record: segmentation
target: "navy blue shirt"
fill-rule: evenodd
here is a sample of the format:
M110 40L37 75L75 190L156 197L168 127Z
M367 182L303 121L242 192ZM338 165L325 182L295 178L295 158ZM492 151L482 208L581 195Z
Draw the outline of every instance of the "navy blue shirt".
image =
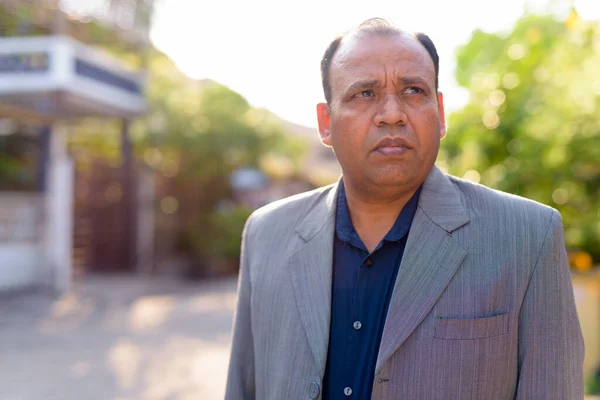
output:
M420 188L416 192L403 209L389 232L370 255L353 226L347 204L343 180L340 185L337 203L333 269L331 323L327 364L324 379L324 400L355 399L365 400L371 398L376 362L388 307L409 231L417 206Z

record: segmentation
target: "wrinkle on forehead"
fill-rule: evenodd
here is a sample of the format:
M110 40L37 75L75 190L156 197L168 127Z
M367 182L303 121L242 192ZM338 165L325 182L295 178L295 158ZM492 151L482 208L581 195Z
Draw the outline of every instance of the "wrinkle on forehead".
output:
M381 34L367 32L353 35L344 39L333 60L331 70L332 92L344 93L355 81L372 80L382 75L388 77L389 72L395 74L404 73L410 75L419 75L426 79L430 85L434 85L435 79L435 67L430 55L422 44L414 36L407 33ZM394 46L398 47L400 51L389 51L389 45L383 44L382 41L387 41ZM393 76L394 82L399 76ZM366 43L370 40L374 42L370 44ZM380 51L376 48L384 46ZM379 39L382 42L376 43Z

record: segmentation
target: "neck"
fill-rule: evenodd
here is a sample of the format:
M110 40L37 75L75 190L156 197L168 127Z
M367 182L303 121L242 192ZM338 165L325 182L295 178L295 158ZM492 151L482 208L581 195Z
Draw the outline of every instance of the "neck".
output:
M418 186L413 188L395 193L365 193L355 188L351 183L344 181L344 185L348 207L353 225L359 236L370 252L383 238L391 228L402 210L417 190Z
M344 181L344 186L350 212L354 212L364 214L380 215L385 214L395 214L396 217L404 206L411 198L417 190L420 185L412 187L395 190L378 190L375 188L372 190L366 190L345 180Z

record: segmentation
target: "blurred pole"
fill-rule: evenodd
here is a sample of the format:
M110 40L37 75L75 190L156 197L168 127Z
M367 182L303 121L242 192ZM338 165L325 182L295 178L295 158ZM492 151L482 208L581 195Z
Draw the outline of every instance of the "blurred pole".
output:
M137 208L136 213L137 218L136 235L136 271L141 274L151 274L154 270L154 264L155 218L154 211L155 195L155 171L140 164L138 172L137 194L136 201ZM140 59L140 69L148 74L147 79L149 78L152 55L152 48L149 36L149 29L154 11L154 0L148 0L144 1L138 0L136 7L136 18L134 26L144 26L144 35L142 40L138 42L136 49ZM150 122L149 113L141 118L145 119L151 146L156 146L156 136Z
M48 161L45 176L45 190L44 199L45 207L44 230L44 261L47 265L49 278L51 279L53 289L60 293L70 290L72 273L73 202L73 163L67 151L68 133L66 126L56 122L52 127L49 136L49 144Z
M48 175L50 167L50 149L52 138L52 132L53 128L51 124L42 126L39 136L39 145L37 157L37 176L36 189L40 192L48 192ZM50 30L50 34L61 34L66 32L66 21L65 16L60 7L60 0L56 0L53 5L53 18Z
M68 30L67 21L65 15L60 6L60 0L56 0L54 5L54 12L52 25L51 30L51 34L55 35L64 34L68 34Z
M51 137L52 128L50 125L46 125L41 128L39 136L39 144L37 158L37 169L36 190L39 192L45 192L47 187L46 183L47 179L47 173L49 161L49 149Z
M135 247L136 242L135 221L134 213L136 212L134 205L134 199L137 195L137 191L135 187L133 155L133 150L130 135L130 127L131 121L126 118L122 119L121 142L121 157L122 179L123 179L122 188L123 198L121 214L124 228L124 235L127 263L126 270L134 270L136 263L135 256L136 252Z
M121 140L121 157L122 165L126 168L130 168L132 164L132 146L129 133L131 121L127 119L122 119Z
M140 274L151 274L154 270L154 237L155 227L154 204L155 195L154 176L154 170L140 166L138 173L137 196L136 201L137 207L136 211L137 221L136 231L137 235L136 246L136 271Z

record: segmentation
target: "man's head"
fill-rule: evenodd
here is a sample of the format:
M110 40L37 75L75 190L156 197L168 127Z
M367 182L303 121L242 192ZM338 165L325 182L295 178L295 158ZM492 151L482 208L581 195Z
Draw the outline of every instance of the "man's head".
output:
M445 124L442 94L438 92L438 75L439 63L436 49L429 37L423 34L409 34L380 19L367 21L345 35L335 39L326 50L321 63L323 87L327 102L317 105L319 129L323 143L333 148L341 165L346 182L357 188L371 189L375 187L402 191L416 189L426 178L436 159L440 140L445 135Z
M326 102L331 103L331 90L330 77L329 73L332 60L343 39L351 35L359 33L373 35L390 36L407 33L385 20L378 18L373 18L362 23L354 29L346 34L336 37L328 46L321 60L321 69L322 85ZM438 90L439 82L439 58L436 48L430 37L423 33L414 33L413 35L423 46L429 54L434 64L435 70L435 89Z

